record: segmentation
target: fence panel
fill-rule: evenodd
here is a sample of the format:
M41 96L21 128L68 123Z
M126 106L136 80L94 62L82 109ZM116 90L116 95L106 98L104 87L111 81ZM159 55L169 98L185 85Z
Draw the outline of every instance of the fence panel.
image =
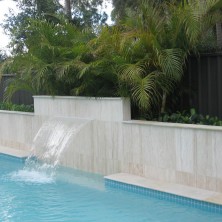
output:
M187 88L189 93L185 96L183 96L182 103L182 108L193 107L197 109L199 113L206 115L217 116L222 118L222 54L207 54L205 55L201 55L198 57L191 56L188 60L187 67L183 80L183 86Z

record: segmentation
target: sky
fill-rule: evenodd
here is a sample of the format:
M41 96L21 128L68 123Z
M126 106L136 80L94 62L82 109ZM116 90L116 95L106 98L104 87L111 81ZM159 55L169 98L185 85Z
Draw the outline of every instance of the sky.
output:
M7 14L8 13L10 8L14 10L14 12L17 12L19 10L16 7L16 3L11 0L1 0L0 3L0 23L3 23L5 18L5 14ZM0 50L3 50L8 51L7 46L9 42L9 37L5 34L3 29L0 26ZM107 6L105 10L107 14L110 14L112 10L112 6L111 3L107 2L106 3ZM109 24L111 22L110 19L108 20Z
M9 12L9 8L16 10L16 7L15 2L14 2L11 0L4 0L0 1L0 22L1 24L4 20L5 14L7 14ZM9 43L9 39L7 35L6 36L1 26L0 28L0 50L2 50L6 49L7 44Z

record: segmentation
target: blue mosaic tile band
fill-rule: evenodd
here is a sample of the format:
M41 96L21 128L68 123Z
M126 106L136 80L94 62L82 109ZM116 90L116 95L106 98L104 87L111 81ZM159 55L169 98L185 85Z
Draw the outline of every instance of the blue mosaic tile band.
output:
M26 159L26 157L18 157L6 154L2 153L0 153L0 158L2 159L9 160L13 160L18 161L24 163Z
M194 199L177 195L164 192L138 186L121 182L120 182L105 178L105 186L132 192L135 193L144 195L150 197L158 198L159 199L186 205L197 208L203 210L218 213L222 213L222 205L211 203L204 201Z

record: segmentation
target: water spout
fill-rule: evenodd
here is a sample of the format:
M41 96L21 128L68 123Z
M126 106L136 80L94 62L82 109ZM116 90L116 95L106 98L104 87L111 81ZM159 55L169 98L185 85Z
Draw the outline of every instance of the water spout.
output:
M68 148L72 139L77 135L80 130L90 122L90 120L84 119L73 118L57 117L53 117L44 123L36 135L33 141L33 144L30 156L27 159L25 163L24 169L20 171L13 175L14 178L18 180L23 180L29 182L35 182L41 181L45 183L53 181L54 175L56 171L56 167L58 166L62 153L63 154L64 150Z

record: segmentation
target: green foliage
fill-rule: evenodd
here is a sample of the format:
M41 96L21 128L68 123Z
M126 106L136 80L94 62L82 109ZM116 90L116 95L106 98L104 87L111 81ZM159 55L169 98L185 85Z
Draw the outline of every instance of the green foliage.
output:
M33 19L46 20L55 24L57 24L58 20L55 16L64 16L64 11L63 7L58 0L17 0L17 6L19 10L18 14L11 11L3 25L5 32L9 35L11 40L10 45L12 49L12 53L16 55L27 50L26 39L30 33L29 27L31 26L30 21ZM107 19L107 13L98 11L98 7L102 4L103 0L91 0L93 1L85 0L81 1L77 0L72 0L72 17L71 22L76 26L84 28L91 27L95 28L97 26L105 23Z
M112 12L112 19L116 21L124 19L127 14L128 11L131 10L136 10L141 3L141 0L112 0L112 3L114 8ZM184 1L182 0L155 0L155 4L170 3L178 3Z
M35 94L102 96L127 96L131 98L133 103L142 112L147 113L155 110L158 114L165 109L166 98L182 78L184 62L188 54L197 51L199 42L204 42L205 34L211 32L215 23L221 19L220 13L210 11L218 1L210 0L204 5L198 0L186 1L169 4L164 1L144 0L131 9L126 11L126 17L113 26L103 26L100 32L94 32L91 28L84 28L89 25L82 25L84 17L79 11L75 17L80 19L76 26L60 16L51 16L51 20L45 17L38 19L28 19L23 40L26 50L14 57L13 68L17 74L17 78L12 81L7 90L7 97L10 98L14 92L22 88L30 91ZM81 1L75 1L74 7L85 7L84 15L91 6L96 7L102 1ZM91 20L91 25L95 22Z
M11 42L10 40L10 45L12 48L12 53L15 54L22 52L26 49L25 40L28 33L28 28L31 24L29 22L31 18L43 18L43 17L51 21L52 19L50 15L53 14L57 13L61 7L61 6L58 1L50 0L18 0L17 3L17 8L19 9L19 13L17 14L16 12L16 14L12 11L7 15L6 20L3 25L4 28L6 33L10 36Z
M2 50L0 50L0 64L6 60L7 58L7 57L6 53Z
M128 61L128 65L123 68L119 74L123 76L131 85L131 96L134 101L141 109L150 110L153 104L159 104L162 98L162 103L161 112L165 109L165 100L167 95L173 90L175 85L179 82L183 73L183 67L186 56L192 52L196 52L198 48L199 42L204 42L205 37L205 33L209 33L213 28L216 22L221 20L221 14L215 11L212 15L211 10L218 1L216 0L210 0L205 4L197 0L189 1L185 1L175 4L158 3L150 0L144 1L133 11L128 11L128 16L123 23L123 27L121 31L120 44L121 45L120 54ZM151 81L138 81L138 76L142 80L146 77L156 76Z
M193 32L185 31L186 21L182 20L178 23L178 13L179 7L164 4L162 5L150 0L151 1L144 1L140 4L132 11L128 11L127 16L121 23L113 27L105 27L96 41L97 47L95 53L98 58L104 59L104 57L113 61L113 69L117 72L119 91L120 95L128 95L140 109L150 111L155 106L159 106L163 93L168 94L173 90L174 86L181 78L183 71L183 67L186 56L192 44L189 39Z
M112 12L112 19L114 20L118 20L123 19L126 15L126 13L127 9L132 8L130 9L135 9L137 5L139 5L140 0L124 0L126 1L120 0L112 0L112 3L114 8Z
M18 111L23 112L34 112L34 108L33 105L23 105L25 104L20 105L11 103L0 102L0 110Z
M13 63L13 59L9 57L7 58L5 58L4 61L0 63L0 76L3 74L10 74L14 73L15 70L13 70L12 63Z
M62 19L58 25L44 20L29 20L30 25L28 29L27 36L25 43L29 51L19 55L14 58L13 67L16 70L17 78L13 80L7 90L7 94L11 97L15 91L24 87L33 93L40 94L40 93L47 94L58 94L64 95L69 94L72 87L72 82L78 81L78 77L77 75L80 69L85 65L83 56L88 52L86 43L92 38L92 33L87 31L81 31L67 21Z
M209 53L219 51L220 49L218 48L216 34L215 36L215 31L213 30L209 30L209 32L205 34L205 38L204 39L200 39L200 41L197 46L197 51L200 53Z
M72 19L73 23L77 26L91 27L100 25L105 23L108 17L108 15L104 12L100 12L98 9L98 7L102 5L103 1L104 0L80 0L82 1L76 0L72 0Z
M115 77L112 74L107 68L109 65L109 61L96 61L88 42L96 37L91 29L82 29L72 24L67 20L57 16L57 24L44 20L30 20L30 24L25 42L28 49L28 52L20 54L14 58L12 66L16 71L17 76L11 82L6 91L6 99L10 99L17 90L24 89L35 94L68 95L101 96L112 96L115 92L114 88L116 83ZM102 66L101 63L106 64L106 66Z
M212 117L208 115L205 116L197 113L195 109L191 109L190 112L185 111L181 112L174 113L170 114L166 113L161 114L158 118L151 119L149 120L153 120L163 122L183 123L188 124L196 124L207 125L222 126L222 120L217 117Z

